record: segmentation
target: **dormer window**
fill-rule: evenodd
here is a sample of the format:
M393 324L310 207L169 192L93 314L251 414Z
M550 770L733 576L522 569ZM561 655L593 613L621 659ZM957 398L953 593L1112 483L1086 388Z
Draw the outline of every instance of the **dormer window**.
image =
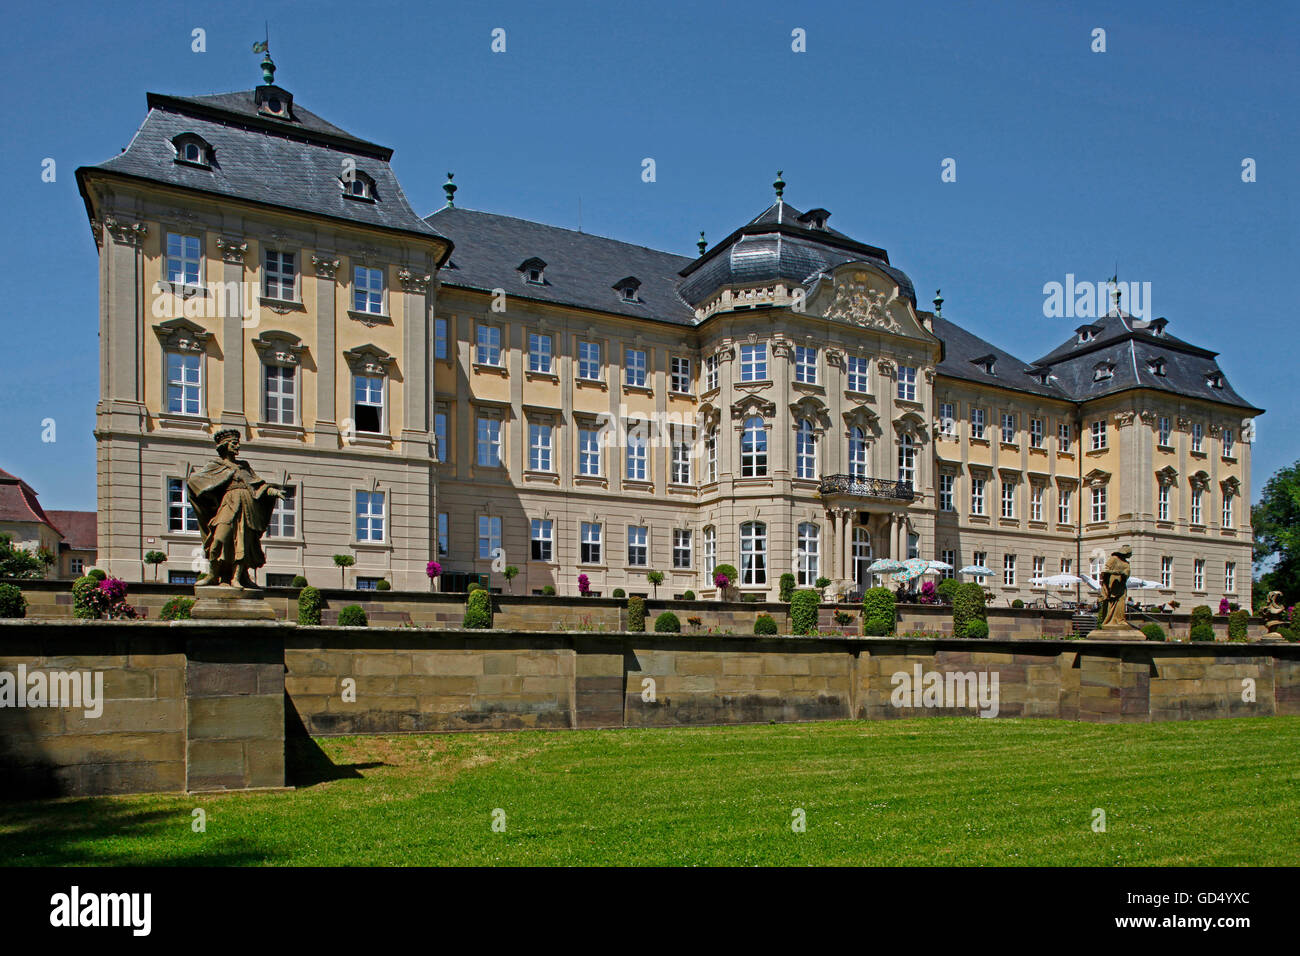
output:
M1084 325L1079 327L1075 330L1078 336L1077 340L1078 344L1085 344L1094 340L1099 332L1101 327L1096 325Z
M546 285L545 273L547 262L537 257L531 257L520 264L517 268L523 275L525 283L536 285Z
M285 90L273 85L263 85L256 88L255 97L259 114L286 120L292 120L292 95Z
M822 208L817 208L808 211L799 217L799 222L809 229L822 230L826 229L826 222L832 213Z
M372 202L377 200L375 181L371 176L359 170L351 169L340 178L344 196L352 199Z
M1101 362L1094 366L1094 382L1107 380L1112 378L1115 367L1113 363L1107 362Z
M177 163L205 168L210 168L212 151L211 147L202 137L192 133L184 133L174 138L172 142L176 152L175 159Z
M1207 386L1217 389L1222 389L1224 386L1223 376L1221 372L1215 371L1207 375L1206 382Z
M1156 336L1163 336L1168 322L1166 318L1161 317L1153 320L1149 323L1148 330L1151 335Z
M1162 358L1154 358L1147 361L1148 370L1153 374L1159 376L1166 376L1166 361Z
M987 355L971 359L971 363L983 370L987 375L995 375L996 357L992 354Z
M1032 367L1024 370L1026 374L1034 378L1040 385L1048 385L1050 380L1051 373L1050 369L1044 368Z
M630 276L622 279L612 287L619 293L621 301L634 303L639 301L638 294L638 290L641 283L636 277Z

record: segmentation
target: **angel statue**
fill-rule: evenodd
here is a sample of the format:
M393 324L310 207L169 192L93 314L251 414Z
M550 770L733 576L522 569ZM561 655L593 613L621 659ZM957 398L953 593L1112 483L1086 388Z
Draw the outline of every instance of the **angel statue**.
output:
M245 460L238 458L240 435L236 429L221 430L214 436L218 458L187 478L189 499L197 517L203 538L203 550L211 569L197 581L196 586L225 586L257 589L249 573L265 564L265 556L260 543L277 500L284 497L284 489L257 476Z

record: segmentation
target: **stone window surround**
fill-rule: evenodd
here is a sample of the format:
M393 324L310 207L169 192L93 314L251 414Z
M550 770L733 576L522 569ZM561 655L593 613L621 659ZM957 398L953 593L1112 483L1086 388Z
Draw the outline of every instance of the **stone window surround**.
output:
M350 524L349 532L350 546L353 550L371 551L390 551L394 549L392 530L392 506L390 489L385 487L381 488L378 479L372 476L369 485L353 481L349 486ZM371 540L360 540L357 536L357 496L358 492L373 493L377 492L383 494L383 538L377 541Z
M207 368L208 344L213 338L212 334L188 319L178 318L165 321L152 327L162 347L162 373L160 379L159 411L157 415L160 421L185 427L201 426L209 421L208 406L208 372ZM199 355L199 412L195 415L167 410L169 385L166 369L168 353Z

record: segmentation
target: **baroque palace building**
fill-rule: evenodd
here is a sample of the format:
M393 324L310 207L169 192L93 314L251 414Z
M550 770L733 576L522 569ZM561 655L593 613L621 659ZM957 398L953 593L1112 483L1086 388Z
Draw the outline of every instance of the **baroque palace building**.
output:
M879 556L987 565L997 600L1072 595L1040 584L1050 574L1095 571L1117 543L1132 543L1134 575L1161 582L1152 601L1215 602L1222 594L1249 607L1251 406L1229 386L1212 353L1170 335L1165 320L1140 321L1114 307L1039 361L1025 363L918 304L912 283L883 250L833 230L828 210L791 207L778 176L774 204L694 259L452 204L421 220L406 201L385 148L354 137L298 105L274 80L268 57L264 84L246 92L194 97L149 94L146 119L122 154L77 173L100 258L101 394L97 409L99 566L128 580L148 579L143 554L163 550L171 580L193 580L202 550L183 480L213 454L213 433L236 427L256 471L292 489L268 528L266 582L279 585L302 573L319 586L341 580L332 556L353 555L352 584L424 590L430 557L444 565L443 590L514 564L516 591L575 593L582 573L595 593L648 593L647 571L664 572L663 593L713 595L713 566L735 564L741 592L774 597L783 571L810 585L823 575L849 593L871 584L865 568Z

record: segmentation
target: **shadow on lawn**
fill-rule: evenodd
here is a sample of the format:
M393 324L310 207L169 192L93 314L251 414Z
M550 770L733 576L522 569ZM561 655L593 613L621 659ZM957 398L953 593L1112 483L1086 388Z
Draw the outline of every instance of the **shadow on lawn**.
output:
M387 765L381 761L340 765L334 763L309 733L290 696L285 694L285 772L287 785L299 788L303 788L337 780L363 778L359 771Z

